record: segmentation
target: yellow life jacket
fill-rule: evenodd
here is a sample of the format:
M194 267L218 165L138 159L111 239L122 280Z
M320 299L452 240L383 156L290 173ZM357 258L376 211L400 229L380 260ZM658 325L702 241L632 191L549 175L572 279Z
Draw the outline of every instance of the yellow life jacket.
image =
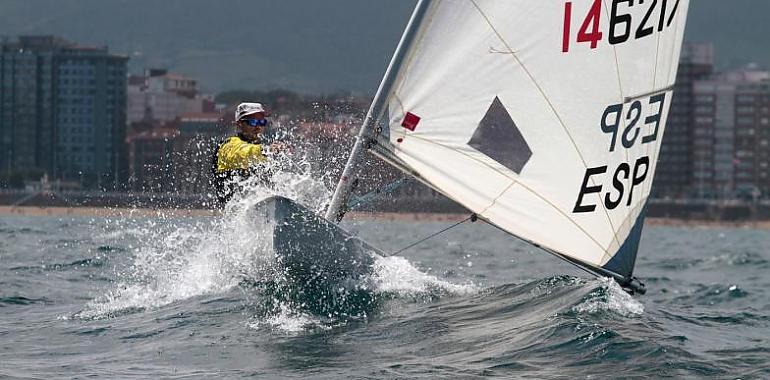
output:
M235 170L247 170L254 165L268 160L263 153L263 148L261 144L255 144L249 143L243 140L238 136L234 136L227 139L224 143L220 145L217 151L217 166L216 171L219 173Z
M223 204L227 202L239 188L239 182L252 176L260 163L267 161L267 157L263 154L263 148L261 144L256 144L248 143L238 136L234 136L229 138L217 146L213 156L212 171L213 177L212 182L217 199Z

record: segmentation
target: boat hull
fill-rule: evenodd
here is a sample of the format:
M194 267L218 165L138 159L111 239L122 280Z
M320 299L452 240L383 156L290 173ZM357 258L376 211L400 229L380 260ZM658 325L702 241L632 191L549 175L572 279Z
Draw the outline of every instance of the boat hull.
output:
M294 201L283 197L271 197L255 205L252 210L252 218L261 218L270 227L267 232L272 234L272 246L278 265L283 268L290 280L323 284L334 284L350 281L356 282L371 273L375 255L382 255L382 252L367 243Z

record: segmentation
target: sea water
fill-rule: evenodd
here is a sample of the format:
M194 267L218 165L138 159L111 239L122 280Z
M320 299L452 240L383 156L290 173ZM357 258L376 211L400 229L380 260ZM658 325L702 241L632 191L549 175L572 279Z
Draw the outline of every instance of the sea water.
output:
M590 276L483 223L465 224L394 257L376 259L372 276L359 283L361 292L330 304L321 314L310 306L325 302L300 284L286 283L263 236L264 227L244 218L243 210L276 191L261 190L232 202L223 218L119 218L2 216L0 220L0 377L21 378L461 378L526 378L549 379L594 378L770 378L770 231L742 228L647 227L642 240L637 272L649 289L647 296L628 296L612 281ZM390 253L447 226L448 222L353 220L344 226ZM324 186L302 174L283 178L288 187L279 191L312 207L322 207L330 195Z

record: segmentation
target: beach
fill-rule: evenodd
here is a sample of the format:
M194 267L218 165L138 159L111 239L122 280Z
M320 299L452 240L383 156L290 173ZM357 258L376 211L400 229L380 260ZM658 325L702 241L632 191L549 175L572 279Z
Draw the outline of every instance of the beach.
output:
M192 209L176 208L178 209L124 208L85 207L47 207L25 206L0 206L0 215L36 216L81 217L136 218L190 218L213 217L222 215L222 210ZM723 221L671 218L649 217L645 219L645 226L662 226L704 228L746 228L770 230L770 220ZM421 213L407 212L403 213L387 212L349 212L348 218L354 220L405 221L413 222L417 221L438 222L456 222L467 218L468 214L448 213Z

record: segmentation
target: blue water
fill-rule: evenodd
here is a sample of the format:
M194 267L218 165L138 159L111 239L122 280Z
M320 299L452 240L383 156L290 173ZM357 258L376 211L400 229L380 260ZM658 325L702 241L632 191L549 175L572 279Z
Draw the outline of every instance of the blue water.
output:
M754 229L646 227L636 272L650 289L646 296L630 297L611 281L595 279L482 223L464 225L403 254L403 258L379 259L374 274L357 286L355 293L343 288L337 296L319 295L283 281L260 240L260 226L226 223L215 218L185 219L162 218L130 219L1 216L0 223L0 377L23 378L389 378L523 378L546 379L599 378L770 378L770 232ZM392 251L443 227L448 223L362 221L347 224L377 247Z

